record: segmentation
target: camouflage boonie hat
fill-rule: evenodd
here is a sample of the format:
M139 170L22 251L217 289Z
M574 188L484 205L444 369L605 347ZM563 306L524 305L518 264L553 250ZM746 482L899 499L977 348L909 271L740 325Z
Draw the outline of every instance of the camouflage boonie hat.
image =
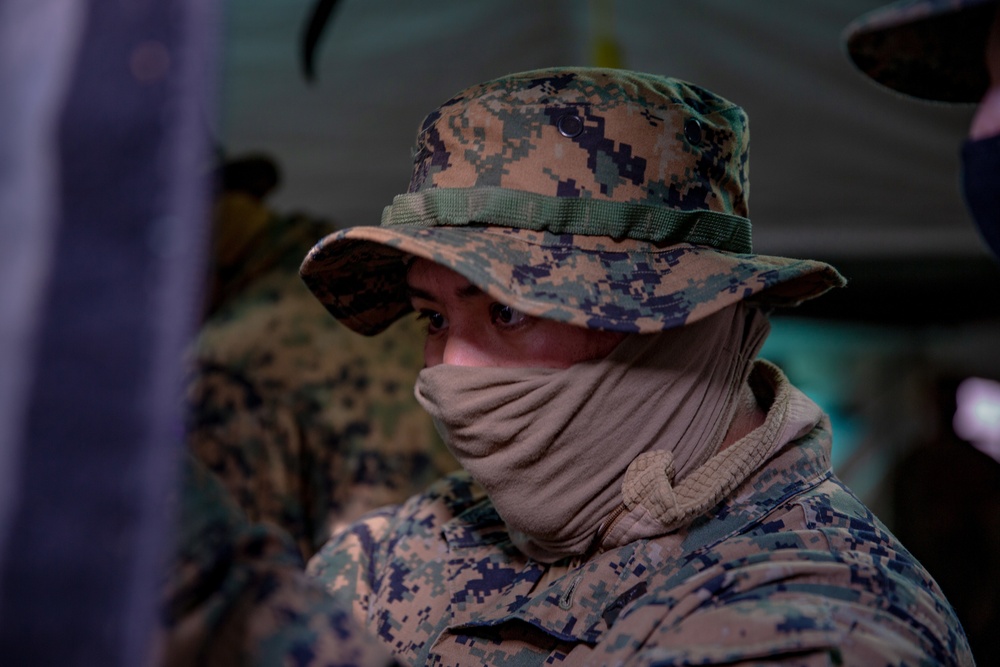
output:
M985 59L986 42L997 8L997 0L906 0L890 4L867 13L856 19L844 30L843 37L849 57L859 70L878 83L902 94L920 99L956 103L978 103L988 89L989 77Z
M752 254L747 204L748 172L747 117L741 108L702 88L673 79L612 69L554 68L510 75L464 90L426 117L419 133L410 189L384 210L381 227L353 227L327 236L309 253L300 270L304 281L332 314L357 332L374 335L411 309L405 283L408 257L423 257L453 270L502 303L529 315L596 329L651 333L693 322L743 298L781 306L795 305L844 283L838 272L824 263Z

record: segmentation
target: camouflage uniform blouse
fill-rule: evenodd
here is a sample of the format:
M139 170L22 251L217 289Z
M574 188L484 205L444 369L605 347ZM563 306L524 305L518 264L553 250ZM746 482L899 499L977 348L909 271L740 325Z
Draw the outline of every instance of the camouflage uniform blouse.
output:
M455 473L402 506L380 510L337 535L311 562L309 569L336 596L354 605L355 614L401 661L416 665L693 664L888 665L973 664L965 635L937 584L886 528L831 472L829 424L824 416L806 436L786 444L715 509L674 532L611 549L582 562L568 559L548 566L526 558L515 549L495 508L465 473Z

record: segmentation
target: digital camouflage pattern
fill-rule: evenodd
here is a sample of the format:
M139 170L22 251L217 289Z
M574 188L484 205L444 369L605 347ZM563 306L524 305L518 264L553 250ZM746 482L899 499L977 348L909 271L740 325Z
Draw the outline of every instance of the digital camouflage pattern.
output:
M381 509L338 535L310 562L309 569L337 599L354 607L355 614L401 662L416 665L697 665L772 664L803 665L973 665L967 640L948 602L930 575L831 471L829 421L820 413L799 439L779 444L775 455L715 508L673 531L650 539L638 539L587 558L566 559L548 566L525 558L513 545L495 508L465 473L455 473L401 507ZM769 378L774 396L797 394L776 368Z
M849 56L858 69L876 82L900 93L921 99L959 103L979 103L990 83L984 57L986 40L997 9L997 0L904 0L874 10L856 19L845 29L844 39Z
M402 501L458 466L440 441L428 415L417 405L411 390L422 364L421 327L411 319L399 323L378 340L360 338L332 319L303 286L296 270L307 249L330 228L327 223L306 217L270 214L268 223L243 255L245 271L228 274L218 282L227 296L201 330L193 350L193 372L188 394L188 443L195 456L217 475L252 522L272 522L289 532L306 559L327 539L333 526L351 520L378 506Z
M456 271L495 298L526 313L584 327L622 331L654 332L693 322L739 300L753 298L774 305L794 305L844 282L831 266L818 262L753 255L748 210L748 119L741 108L707 90L676 79L611 69L555 68L510 75L464 90L426 117L419 133L410 188L385 209L381 227L357 227L330 235L312 250L300 270L307 285L337 318L359 333L376 334L411 308L405 288L406 260L412 255L424 257Z
M232 667L294 665L298 667L382 666L393 664L385 650L376 643L352 617L349 606L338 603L304 573L300 553L282 530L265 524L250 524L212 474L190 457L184 460L181 489L174 502L178 524L175 548L165 573L162 621L158 635L156 664L165 667Z

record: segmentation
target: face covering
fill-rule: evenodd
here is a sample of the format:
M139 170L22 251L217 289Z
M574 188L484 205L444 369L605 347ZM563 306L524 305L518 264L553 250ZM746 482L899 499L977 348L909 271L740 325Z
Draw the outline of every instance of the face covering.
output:
M765 315L741 302L693 324L656 334L628 336L607 358L579 363L567 369L525 368L478 368L440 365L421 371L416 386L416 398L433 417L455 458L487 492L517 546L529 556L545 563L585 552L599 524L622 502L621 483L628 465L641 453L659 448L671 452L677 481L696 468L718 449L736 410L750 366L769 329Z
M978 140L969 140L964 143L962 149L962 188L966 205L975 222L981 236L990 248L996 258L1000 258L1000 187L1000 135Z

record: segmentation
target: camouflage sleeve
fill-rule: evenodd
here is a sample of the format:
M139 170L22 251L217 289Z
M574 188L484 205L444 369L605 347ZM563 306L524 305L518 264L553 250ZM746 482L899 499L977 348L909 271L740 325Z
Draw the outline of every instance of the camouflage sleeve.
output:
M866 614L850 609L850 605L831 605L828 599L817 597L787 601L772 600L765 607L754 601L745 601L697 613L676 626L660 629L627 665L657 665L661 667L696 664L707 665L799 665L812 667L846 665L903 665L920 664L925 655L913 645L903 654L898 636L888 640L885 626L870 627L864 621Z
M391 665L384 652L351 617L350 612L304 575L298 551L280 530L260 524L251 524L231 501L214 476L190 458L185 461L177 518L176 546L166 572L160 644L162 648L160 664L170 667L245 665L275 666L292 664L304 666Z
M868 554L811 552L811 556L778 550L711 568L670 592L670 599L660 599L625 616L595 653L595 664L623 663L630 665L747 665L760 663L790 665L880 665L901 667L915 664L973 665L964 640L945 624L939 599L925 590L905 584L906 573L896 574Z
M386 581L387 573L394 569L423 570L429 578L426 589L433 589L443 584L440 575L429 573L437 567L426 567L428 563L437 562L446 557L440 536L441 524L484 498L485 494L464 471L457 471L436 482L423 493L411 498L401 505L383 508L342 529L309 561L307 572L333 596L345 605L351 605L356 619L370 629L379 626L372 617L372 598L380 585L393 586L392 581ZM402 542L408 543L404 552L398 552L396 546ZM392 619L384 618L380 622L392 624ZM425 548L415 547L420 542Z
M306 572L335 598L352 609L355 619L363 625L367 622L374 582L385 543L397 518L399 507L385 507L340 530L309 562Z

